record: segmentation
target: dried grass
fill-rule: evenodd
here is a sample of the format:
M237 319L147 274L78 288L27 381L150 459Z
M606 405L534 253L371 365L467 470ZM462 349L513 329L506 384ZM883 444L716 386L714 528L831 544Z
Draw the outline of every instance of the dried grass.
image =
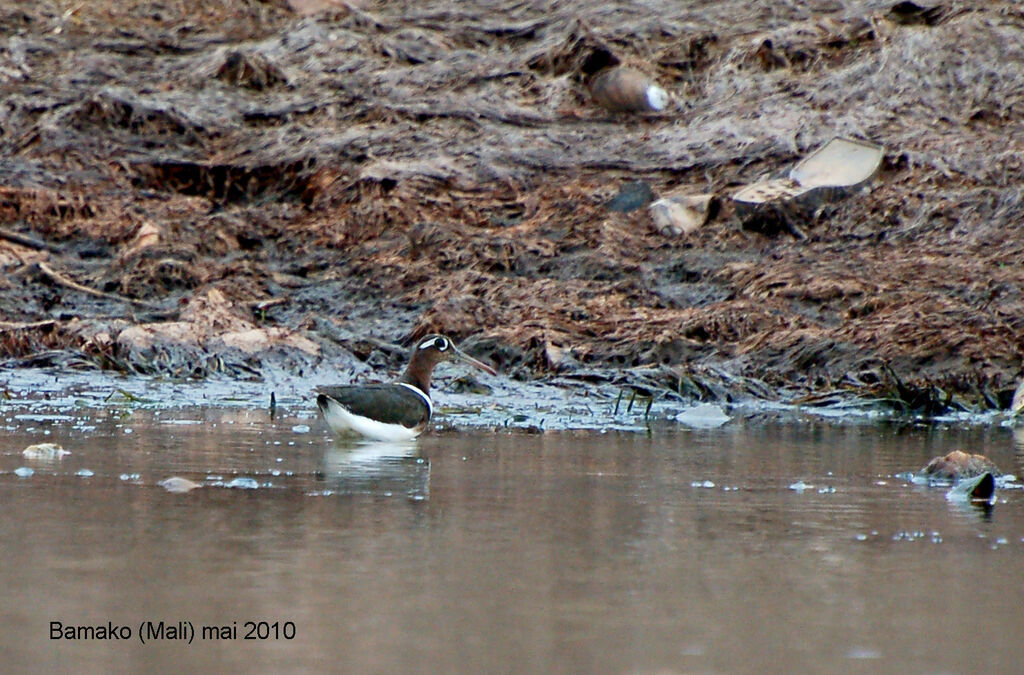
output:
M191 3L45 3L0 14L0 27L21 27L0 45L2 216L70 248L98 240L105 255L81 261L75 279L132 297L164 302L167 308L212 287L241 302L281 297L280 279L296 290L341 283L348 295L341 299L307 293L303 312L274 314L295 327L307 316L384 298L413 315L412 335L436 329L521 348L536 373L552 367L549 353L568 353L584 365L733 365L767 381L815 385L819 373L832 382L890 365L905 383L1004 388L1021 372L1024 289L1021 185L1024 14L1010 1L953 9L935 26L904 26L889 21L886 2L820 0L811 3L671 2L532 5L375 3L298 16L281 4L222 1L193 16ZM836 134L869 138L886 146L886 163L875 189L817 211L800 242L741 231L730 210L683 242L652 233L643 214L610 214L602 206L623 181L644 179L657 190L729 193L740 184L782 173L794 160ZM612 116L590 104L580 69L592 49L605 49L621 62L642 64L676 95L669 111L646 117ZM128 256L125 248L143 219L161 226L160 246ZM13 292L34 293L31 274Z

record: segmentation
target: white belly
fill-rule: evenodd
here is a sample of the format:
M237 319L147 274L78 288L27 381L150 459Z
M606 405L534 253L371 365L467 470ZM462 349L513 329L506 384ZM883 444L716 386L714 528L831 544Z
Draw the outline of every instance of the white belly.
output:
M398 441L412 439L419 435L419 429L405 427L399 424L389 424L351 413L332 399L327 398L327 408L323 412L324 418L330 428L336 433L356 433L368 438L385 441Z

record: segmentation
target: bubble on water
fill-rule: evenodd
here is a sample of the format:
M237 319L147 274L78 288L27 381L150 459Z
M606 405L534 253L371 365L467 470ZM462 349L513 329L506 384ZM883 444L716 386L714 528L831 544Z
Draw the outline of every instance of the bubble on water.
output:
M902 541L913 542L919 539L923 539L925 535L924 531L899 531L892 537L893 541Z
M311 430L310 426L304 424L300 424L292 427L292 432L302 434L307 433Z
M259 483L255 479L248 477L238 477L224 484L224 487L230 488L247 489L256 489L259 487Z
M803 480L792 483L788 487L789 489L798 492L802 492L814 486L807 484Z
M23 478L31 477L34 473L34 469L27 467L20 467L14 470L14 472L18 477Z
M141 475L137 473L123 473L118 477L122 481L126 481L137 482L141 480Z
M123 431L124 434L131 434L133 433L133 429L131 428L125 428Z
M855 536L856 541L865 541L869 538L867 534L860 533Z
M271 475L276 477L281 475L281 471L276 469L270 471Z
M835 487L831 486L826 486L818 489L818 494L831 494L836 492Z
M90 477L94 476L94 471L84 468L77 471L75 475L81 477Z
M715 487L715 483L710 480L706 480L702 481L695 481L691 482L691 487L698 488L703 488L710 489Z

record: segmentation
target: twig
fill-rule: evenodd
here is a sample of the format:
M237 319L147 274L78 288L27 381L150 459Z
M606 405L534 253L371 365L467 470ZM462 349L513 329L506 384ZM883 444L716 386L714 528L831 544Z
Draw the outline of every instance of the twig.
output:
M39 269L48 277L55 282L66 287L97 297L123 302L127 302L153 309L159 309L160 305L146 301L122 296L97 290L78 283L66 277L52 269L45 263L41 261L37 263Z
M53 252L59 252L60 248L53 244L28 235L22 234L6 228L0 228L0 238L11 242L37 250L47 250Z
M32 322L18 322L0 321L0 330L20 330L40 328L58 324L57 320L49 319Z
M278 298L274 298L255 301L251 301L246 303L253 312L262 311L277 306L286 304L289 302L289 298L285 297L280 297Z

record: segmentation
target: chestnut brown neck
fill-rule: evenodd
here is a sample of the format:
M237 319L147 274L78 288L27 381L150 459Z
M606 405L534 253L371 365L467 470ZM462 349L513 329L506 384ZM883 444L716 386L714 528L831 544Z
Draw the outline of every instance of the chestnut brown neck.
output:
M417 350L413 352L409 363L403 374L398 378L398 382L409 384L416 387L429 396L430 381L432 372L436 364L441 358L441 354L435 349Z

